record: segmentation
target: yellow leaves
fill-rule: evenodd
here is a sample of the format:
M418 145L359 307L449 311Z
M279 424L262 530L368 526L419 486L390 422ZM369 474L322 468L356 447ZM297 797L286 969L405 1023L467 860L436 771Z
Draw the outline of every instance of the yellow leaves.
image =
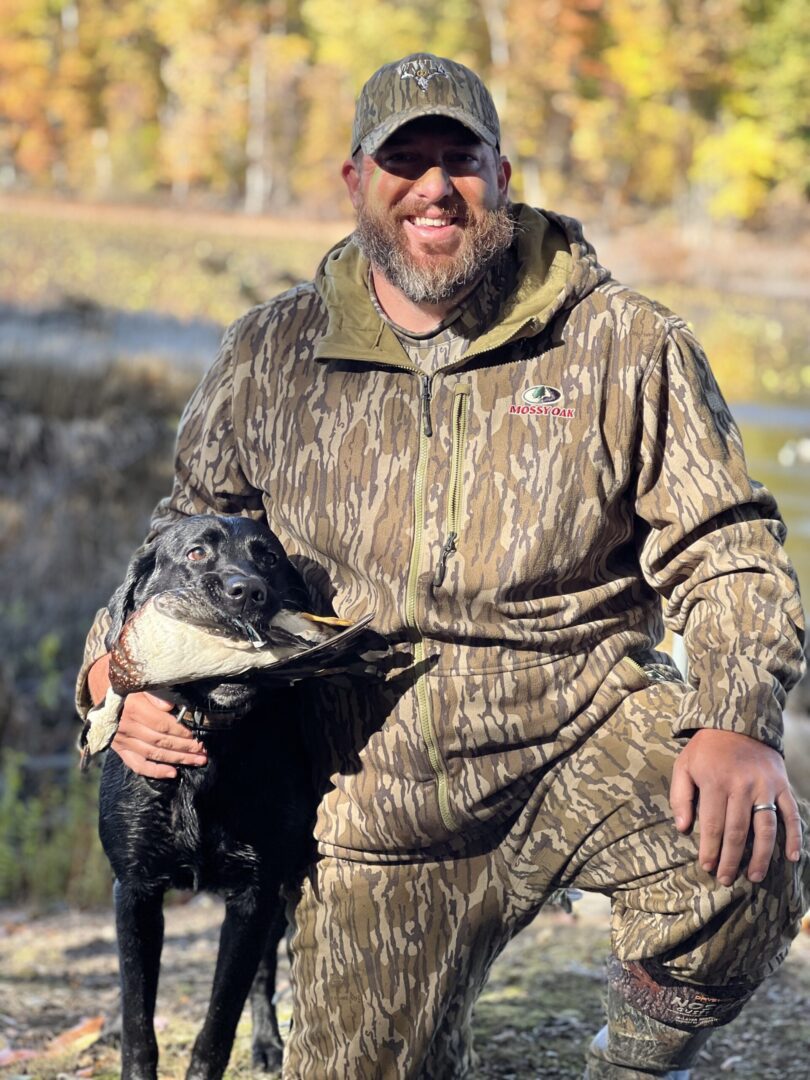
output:
M658 0L614 0L609 7L609 23L615 36L615 43L604 51L604 59L611 75L632 99L642 99L669 92L677 82L677 64L668 37L669 21L666 7Z
M166 45L173 46L184 40L187 35L196 31L210 32L215 25L222 6L217 0L172 0L172 3L158 3L152 8L151 23L159 37Z
M270 74L273 79L305 63L309 60L311 52L310 42L301 34L270 34L265 36L265 46Z
M373 71L383 63L417 49L430 48L418 11L412 5L382 2L364 3L359 0L303 0L301 11L315 44L315 59L317 63L333 67L346 73L356 91Z
M749 220L763 208L773 182L779 178L787 164L782 146L771 132L751 118L743 117L727 121L721 130L706 136L697 147L690 173L691 178L705 185L711 193L709 207L714 216Z
M805 126L810 80L806 0L750 5L728 0L448 0L438 7L429 0L172 0L80 0L77 21L61 17L70 0L0 0L0 152L22 181L33 178L45 186L57 168L61 183L78 192L108 187L122 198L165 183L180 197L192 184L238 201L248 176L264 175L263 188L283 211L291 197L319 214L346 207L334 193L334 180L346 149L356 92L378 65L412 51L426 49L467 62L487 79L502 108L504 139L527 192L660 206L681 196L708 201L713 215L748 220L770 207L800 205L810 187L810 144ZM92 141L96 129L109 133L109 145L102 154Z

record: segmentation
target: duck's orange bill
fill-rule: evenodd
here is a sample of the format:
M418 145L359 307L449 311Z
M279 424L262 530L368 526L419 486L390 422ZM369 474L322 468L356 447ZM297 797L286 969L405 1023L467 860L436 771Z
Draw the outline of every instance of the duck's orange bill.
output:
M314 614L305 612L299 612L300 616L314 623L318 623L342 628L350 627L353 623L349 620L341 619L336 617L318 616Z

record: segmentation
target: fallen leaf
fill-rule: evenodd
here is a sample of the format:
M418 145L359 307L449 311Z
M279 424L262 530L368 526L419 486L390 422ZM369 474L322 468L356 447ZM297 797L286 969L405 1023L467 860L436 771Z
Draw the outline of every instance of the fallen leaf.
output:
M25 1061L39 1056L39 1052L32 1049L22 1049L14 1050L10 1049L0 1050L0 1068L19 1062Z
M69 1048L78 1052L88 1047L97 1041L104 1023L104 1016L99 1015L82 1021L78 1024L57 1036L48 1043L46 1049L48 1053L57 1053Z

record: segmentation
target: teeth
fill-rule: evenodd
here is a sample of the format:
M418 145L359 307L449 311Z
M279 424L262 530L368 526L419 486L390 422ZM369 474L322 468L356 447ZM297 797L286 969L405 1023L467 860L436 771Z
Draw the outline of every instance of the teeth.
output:
M441 227L452 224L453 218L443 219L436 219L425 217L417 217L412 220L416 226Z

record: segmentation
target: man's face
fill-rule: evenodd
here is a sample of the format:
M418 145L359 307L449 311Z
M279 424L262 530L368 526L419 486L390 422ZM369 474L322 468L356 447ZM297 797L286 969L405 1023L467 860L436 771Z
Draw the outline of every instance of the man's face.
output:
M343 175L358 217L357 240L365 253L386 278L412 300L436 303L450 299L478 278L490 261L511 243L513 225L506 209L508 184L511 171L508 161L459 123L445 117L426 117L414 121L397 130L372 157L364 154L344 164Z

